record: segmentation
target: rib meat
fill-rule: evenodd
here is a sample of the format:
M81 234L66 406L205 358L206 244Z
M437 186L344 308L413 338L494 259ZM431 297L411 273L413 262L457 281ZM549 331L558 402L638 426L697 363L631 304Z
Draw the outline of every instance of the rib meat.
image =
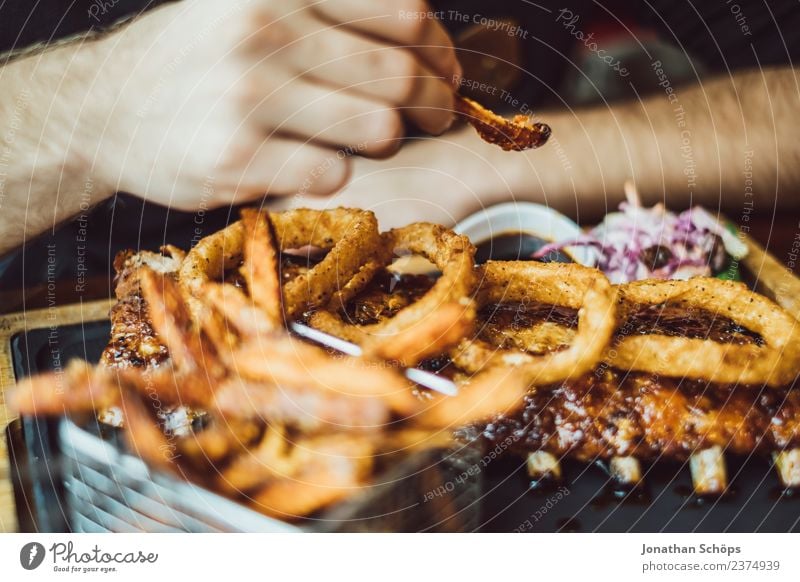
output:
M524 407L513 415L499 416L482 428L482 435L491 442L512 439L511 449L518 452L547 451L558 457L565 456L590 461L618 456L633 456L642 460L660 457L685 460L694 452L717 445L730 453L773 452L800 445L800 392L789 387L778 389L709 384L698 380L665 378L646 374L628 373L610 369L598 370L580 379L539 389L526 397Z
M137 367L155 367L164 363L169 357L166 347L158 340L149 318L141 289L140 275L144 267L148 267L159 273L166 274L176 273L184 256L184 252L174 247L165 247L161 253L124 251L118 254L113 263L117 274L115 291L117 302L110 311L111 327L111 338L101 357L101 365L120 368Z

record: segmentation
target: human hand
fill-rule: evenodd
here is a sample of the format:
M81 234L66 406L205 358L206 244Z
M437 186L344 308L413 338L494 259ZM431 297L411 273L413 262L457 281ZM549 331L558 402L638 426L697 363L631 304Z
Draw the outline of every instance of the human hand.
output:
M517 171L516 166L528 166L523 160L508 160L508 153L481 141L470 127L464 127L441 138L422 138L409 140L395 156L386 160L354 159L352 176L346 187L331 197L316 197L301 194L276 201L269 207L276 210L305 207L320 209L342 207L358 207L373 211L378 217L382 231L414 222L424 221L453 225L470 214L486 206L515 198L504 175Z
M392 154L399 146L406 119L430 134L446 131L452 120L452 79L461 73L449 38L436 19L408 17L426 8L421 0L385 0L379 3L354 0L328 0L319 4L304 0L186 0L154 10L98 44L107 61L98 70L96 100L109 115L96 118L98 176L112 186L182 210L225 205L264 195L329 194L341 188L348 178L352 153L378 158Z

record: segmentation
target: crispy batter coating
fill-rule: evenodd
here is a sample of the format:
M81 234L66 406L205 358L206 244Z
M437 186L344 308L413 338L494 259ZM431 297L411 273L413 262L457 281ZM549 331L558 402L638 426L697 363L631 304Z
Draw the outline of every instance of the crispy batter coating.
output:
M243 259L245 233L242 221L237 221L219 231L200 240L187 254L181 266L178 279L182 290L194 318L200 320L203 316L203 309L201 299L202 289L207 282L222 280L227 270L239 267Z
M510 121L490 111L471 99L457 94L455 100L456 111L466 119L486 142L497 145L507 151L523 151L528 149L537 148L545 144L551 135L550 127L542 123L533 123L527 115L517 115Z
M283 309L288 317L302 315L306 310L326 305L332 296L349 283L352 287L358 280L353 277L382 250L376 217L370 211L340 208L326 211L304 209L292 210L260 217L255 210L246 210L244 216L247 223L239 221L212 235L201 240L187 255L181 267L179 278L193 314L198 320L203 316L201 303L203 288L208 282L221 281L228 270L238 268L244 260L247 246L252 252L253 262L244 268L245 278L251 273L260 285L253 297L265 306L270 304L268 295L275 297L275 286L262 280L269 271L268 261L274 261L274 257L259 255L259 251L270 253L312 247L327 251L323 261L300 271L283 283ZM254 269L258 269L261 277L257 277Z
M325 306L337 292L350 282L355 285L354 276L360 272L363 266L383 252L376 218L372 212L361 210L340 208L324 211L301 209L271 214L279 250L297 249L310 246L328 251L324 258L305 272L287 282L284 286L284 308L288 317L298 316L308 310Z
M698 378L713 382L780 387L790 383L800 373L800 322L763 296L751 291L742 283L711 278L693 278L686 281L642 281L620 286L621 328L627 315L643 306L676 305L688 311L702 310L719 318L729 319L761 337L764 345L752 344L720 343L701 338L673 337L661 334L627 335L610 348L604 359L611 365L623 369L650 372L665 376Z
M541 354L531 354L518 348L500 349L480 339L466 340L450 355L456 365L472 373L486 366L511 366L532 385L542 385L581 376L594 368L605 351L615 329L615 295L606 277L597 270L574 264L552 263L540 263L532 261L490 261L483 265L480 272L481 282L479 301L482 306L506 302L528 305L542 304L566 307L578 310L577 329L568 348Z
M406 365L413 365L425 358L445 351L458 342L471 327L476 312L472 297L477 281L474 269L474 257L475 249L468 239L441 226L427 223L418 223L402 228L392 230L384 235L384 244L395 253L407 253L420 254L437 266L442 274L429 291L412 304L402 309L392 317L370 325L358 325L345 321L339 313L323 310L315 311L309 319L310 326L361 345L368 357L399 361ZM412 351L408 349L414 335L418 340Z

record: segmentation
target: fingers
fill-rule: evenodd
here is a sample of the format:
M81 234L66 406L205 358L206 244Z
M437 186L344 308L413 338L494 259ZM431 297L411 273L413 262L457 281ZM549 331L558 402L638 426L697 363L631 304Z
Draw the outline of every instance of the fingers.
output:
M443 82L426 77L416 77L414 82L410 82L411 92L411 98L406 103L403 109L404 114L417 126L424 131L433 135L440 135L449 129L454 120L453 110L454 106L454 97L452 89Z
M421 58L430 69L449 81L460 76L460 69L451 40L441 23L430 14L428 4L421 0L381 0L380 2L359 0L325 0L313 4L313 8L317 14L329 21L344 24L349 28L371 36L375 36L396 44L411 46L416 54Z
M329 195L339 190L346 184L350 174L350 161L338 152L284 137L272 136L247 160L233 160L233 164L242 164L245 170L234 173L237 181L222 185L221 191L228 193L222 203L239 203L261 196L266 192L275 196L283 196L296 194Z
M285 137L273 136L254 149L249 146L242 147L238 156L229 156L225 163L215 166L213 182L207 182L202 185L204 192L203 204L205 208L216 208L238 204L262 198L266 195L277 198L286 197L285 207L292 198L314 199L334 194L343 188L349 180L351 171L351 159L335 151ZM192 211L197 209L196 191L200 188L197 184L181 184L182 188L175 187L170 198L163 203L177 210Z
M396 109L370 99L341 90L337 91L300 79L287 82L285 86L276 90L256 107L252 115L262 120L265 135L273 131L291 135L346 151L373 157L383 157L396 151L404 132L404 125L401 115Z
M294 43L283 51L281 55L290 69L304 78L334 87L339 86L350 92L392 106L399 107L407 118L424 131L437 135L448 129L453 120L453 101L452 86L444 81L409 50L390 45L338 28L320 24L315 31L304 37L304 42Z
M348 180L352 153L376 158L393 154L400 145L407 119L428 133L444 132L453 120L453 90L449 82L459 69L450 40L438 21L417 14L428 6L421 0L284 0L253 0L231 9L210 0L195 0L192 19L177 10L158 12L133 24L148 47L164 37L163 20L180 21L158 47L163 56L150 68L143 65L129 85L146 90L125 101L127 111L145 111L135 131L129 131L137 146L138 167L123 167L118 182L131 192L152 193L153 200L179 208L192 208L209 198L217 205L269 195L319 195L337 192ZM151 63L132 46L130 63ZM213 196L204 192L209 171L214 171ZM168 155L151 145L158 140L170 144ZM141 165L152 168L143 179ZM168 67L172 61L181 61L181 67ZM204 29L214 32L195 39Z

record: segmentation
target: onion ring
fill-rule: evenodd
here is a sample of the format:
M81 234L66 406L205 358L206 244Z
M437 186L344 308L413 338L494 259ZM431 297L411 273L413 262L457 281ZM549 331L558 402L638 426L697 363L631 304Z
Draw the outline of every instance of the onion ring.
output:
M370 261L382 247L375 214L364 210L339 208L325 211L302 209L272 213L264 220L274 226L266 235L262 229L249 237L242 221L235 222L222 230L201 240L187 255L180 270L179 279L195 319L202 317L201 297L203 286L210 281L220 280L226 270L239 266L243 259L248 245L254 250L270 244L272 234L280 251L311 246L329 251L324 259L304 273L283 285L283 307L288 317L299 315L308 309L325 305L336 292L352 281L366 263ZM258 228L261 219L250 216L251 227ZM254 260L261 260L269 257L254 256ZM350 292L357 292L358 287L354 286Z
M565 350L539 355L534 355L518 350L499 349L481 340L465 341L450 356L455 365L469 372L475 372L487 366L512 366L532 384L541 385L578 377L590 371L600 360L612 336L616 323L614 294L610 283L598 270L574 264L542 263L531 261L489 261L482 266L483 279L478 300L480 305L506 301L540 303L578 309L578 327L570 346Z
M240 220L229 225L225 228L200 240L189 252L186 256L179 271L178 280L195 321L201 320L203 313L203 308L200 299L203 286L210 281L222 279L225 271L238 266L243 258L244 239L245 235L244 226Z
M537 148L545 144L551 135L551 130L548 125L541 123L533 123L527 115L517 115L510 121L485 108L473 100L457 94L455 98L455 106L456 112L463 116L477 131L484 141L500 146L505 151L521 151L533 148Z
M333 295L353 279L381 248L381 240L376 219L372 211L338 208L331 210L321 211L306 209L291 210L271 215L277 240L281 251L308 246L318 247L329 251L323 260L304 273L284 285L284 309L289 317L298 315L309 309L325 305Z
M687 308L702 309L714 315L727 318L753 332L760 334L765 345L740 345L719 343L706 339L675 337L657 334L624 337L605 354L605 361L614 367L663 375L702 379L710 382L778 387L788 385L800 374L800 323L788 313L765 297L750 290L742 283L702 277L681 281L640 281L619 286L621 309L620 325L624 325L627 315L642 307L671 303Z
M310 325L325 332L358 344L363 348L365 356L401 362L405 365L412 365L429 356L442 353L457 343L474 321L475 307L471 297L475 288L474 258L475 248L466 237L456 234L442 226L426 223L418 223L402 228L393 230L383 235L385 247L394 252L409 252L422 255L438 267L442 275L429 291L418 301L402 309L393 318L370 325L362 326L346 323L338 313L325 310L314 312L309 319ZM417 338L416 342L398 340L413 337ZM409 344L415 345L409 353Z

